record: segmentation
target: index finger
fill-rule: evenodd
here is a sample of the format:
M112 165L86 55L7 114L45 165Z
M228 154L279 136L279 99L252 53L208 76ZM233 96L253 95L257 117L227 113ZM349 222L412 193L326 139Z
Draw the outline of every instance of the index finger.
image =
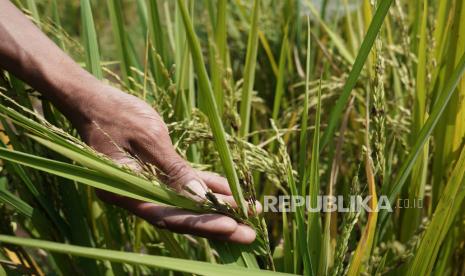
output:
M237 204L234 200L233 196L226 178L212 172L202 171L197 170L197 174L204 182L207 186L209 188L213 191L218 198L227 203L230 204L233 208L237 208ZM261 213L263 208L260 202L256 200L255 205L255 209L257 213ZM252 210L253 206L248 205L252 215Z
M204 182L213 192L225 195L232 195L227 179L215 173L211 172L197 170L197 174Z

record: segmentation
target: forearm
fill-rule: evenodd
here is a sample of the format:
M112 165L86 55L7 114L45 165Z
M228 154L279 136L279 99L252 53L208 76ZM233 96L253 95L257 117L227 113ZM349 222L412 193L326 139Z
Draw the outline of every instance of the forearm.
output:
M29 84L40 92L53 103L72 121L81 120L89 120L86 116L90 104L97 93L91 93L103 84L78 65L47 37L8 0L0 0L0 66Z

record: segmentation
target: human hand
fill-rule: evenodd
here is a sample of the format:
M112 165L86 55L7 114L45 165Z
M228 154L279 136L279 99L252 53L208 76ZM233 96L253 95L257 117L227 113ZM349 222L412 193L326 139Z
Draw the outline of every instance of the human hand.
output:
M0 66L23 80L39 91L49 100L71 121L87 144L118 162L139 169L137 163L127 153L137 157L144 162L153 164L166 174L164 181L179 192L185 192L185 187L203 197L208 186L223 201L234 204L229 187L225 179L214 174L195 171L175 151L162 118L145 102L102 83L78 65L62 51L29 20L9 1L0 1ZM255 232L250 228L228 217L215 214L197 214L171 207L160 206L106 193L99 192L102 199L125 208L155 225L182 233L186 233L247 244L255 240Z
M139 99L106 85L102 85L102 89L94 93L94 97L86 103L87 107L79 110L85 110L86 115L79 119L75 116L74 124L85 142L96 150L108 156L118 163L126 165L135 170L141 170L140 166L132 156L135 156L143 162L152 164L162 171L162 180L177 191L184 194L195 193L197 200L205 200L205 192L209 189L215 193L217 197L232 206L236 206L226 179L213 173L195 170L180 156L176 152L172 144L167 128L159 114L146 103ZM245 244L253 242L256 235L253 229L248 226L238 223L232 218L217 214L198 214L174 207L158 205L120 196L102 191L98 191L99 198L107 202L122 207L158 227L165 228L178 233L185 233L210 238Z

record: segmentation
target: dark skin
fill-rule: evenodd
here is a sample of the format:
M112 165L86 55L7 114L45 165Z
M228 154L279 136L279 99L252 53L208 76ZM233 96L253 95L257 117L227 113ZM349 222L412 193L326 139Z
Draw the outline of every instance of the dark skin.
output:
M236 206L225 178L210 172L203 172L193 169L174 149L166 126L161 117L153 108L143 101L99 81L77 64L49 39L8 0L0 0L0 67L8 71L29 84L55 105L71 122L85 142L96 150L106 155L121 164L127 165L135 170L141 170L138 164L127 153L137 157L144 162L153 164L166 175L163 181L179 192L185 194L189 191L195 191L197 200L204 200L206 191L210 189L222 200ZM191 234L209 238L244 244L249 244L255 240L256 235L253 229L230 218L219 214L199 214L173 207L144 202L104 192L98 191L99 197L105 201L123 208L155 225L175 232Z

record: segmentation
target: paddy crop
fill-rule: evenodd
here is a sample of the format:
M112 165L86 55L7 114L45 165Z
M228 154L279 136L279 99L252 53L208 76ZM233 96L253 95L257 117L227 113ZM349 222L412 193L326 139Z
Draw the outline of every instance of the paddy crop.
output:
M13 1L58 45L97 78L144 100L163 116L177 151L197 169L216 171L227 178L238 208L233 208L209 194L207 201L200 203L176 193L160 181L149 164L141 173L116 164L83 143L68 120L36 91L6 72L2 72L0 80L1 100L0 111L2 127L0 193L0 272L25 271L38 274L54 272L61 275L89 274L186 275L277 275L281 273L305 275L460 275L464 273L464 233L465 161L464 141L465 131L465 78L465 2L457 0L431 1L424 0L330 1L291 0L125 1L72 1ZM214 212L227 215L254 228L258 239L248 246L177 234L156 228L118 208L103 203L94 195L94 188L145 201L175 206L197 212ZM371 213L362 208L341 212L310 211L322 196L349 202L351 197L369 198L365 204L375 210L378 203L388 204L393 208ZM292 212L266 212L258 215L253 205L257 199L263 204L270 198L305 198L310 203L296 205Z

